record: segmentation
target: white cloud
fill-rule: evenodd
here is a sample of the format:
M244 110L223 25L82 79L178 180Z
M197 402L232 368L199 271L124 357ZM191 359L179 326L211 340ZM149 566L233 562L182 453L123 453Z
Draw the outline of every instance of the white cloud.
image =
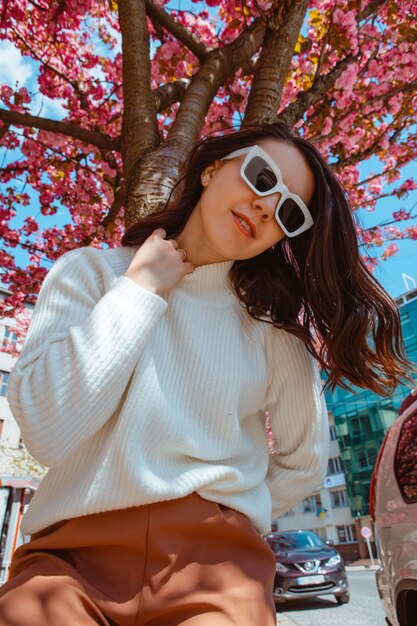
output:
M14 89L16 82L18 82L20 86L28 86L27 84L30 78L32 78L36 70L30 59L23 57L18 49L10 41L0 41L0 84L6 84Z
M31 58L22 56L20 51L10 41L0 41L0 84L5 84L14 89L17 82L19 87L25 86L29 92L34 93L30 108L32 114L59 120L66 116L67 112L62 105L64 101L61 99L52 99L45 95L41 94L38 90L37 82L39 63Z
M39 92L37 92L33 97L31 104L31 113L39 116L57 120L62 119L68 115L68 111L63 108L64 99L52 99L45 95Z

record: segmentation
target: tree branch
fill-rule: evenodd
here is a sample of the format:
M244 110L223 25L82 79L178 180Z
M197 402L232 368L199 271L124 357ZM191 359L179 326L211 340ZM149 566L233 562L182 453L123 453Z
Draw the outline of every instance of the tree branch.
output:
M123 88L124 104L121 149L124 167L124 177L127 184L138 161L143 153L156 147L160 140L158 132L156 102L150 86L151 82L150 51L149 35L146 17L145 0L125 0L118 2L119 20L122 37L123 69Z
M54 120L8 110L0 109L0 120L8 124L14 124L19 126L36 128L66 135L103 149L120 151L120 143L119 138L113 138L107 135L101 133L88 130L74 124L67 122Z
M336 64L333 69L323 76L319 76L314 82L312 86L306 91L300 91L292 102L277 116L277 120L285 123L292 127L302 116L305 111L321 99L334 85L337 79L348 66L358 58L349 56Z
M252 57L262 44L265 31L265 27L261 18L258 18L231 43L211 51L199 70L193 77L183 99L180 107L167 138L166 143L170 145L176 145L187 153L197 140L207 112L219 87Z
M116 177L119 179L117 181L118 185L115 190L113 202L107 214L100 223L100 225L107 229L111 230L113 224L114 226L114 222L119 213L120 209L126 204L126 189L119 177Z
M2 127L0 129L0 144L1 144L4 137L5 137L9 130L10 124L4 122ZM0 118L1 120L1 116Z
M406 93L417 90L417 79L407 84L401 84L395 87L388 92L374 97L367 100L366 103L368 105L372 104L382 99L389 99L395 95L399 93Z
M374 174L369 177L351 185L351 188L361 187L375 179L384 177L388 174L397 170L403 167L412 161L413 161L413 157L409 157L409 158L398 161L396 165L381 172L376 174Z
M300 91L294 101L287 106L278 116L278 120L282 121L291 126L295 124L306 110L320 100L333 86L339 76L349 65L357 60L359 55L355 57L349 56L336 64L326 75L317 77L309 90L305 91ZM385 3L387 0L373 0L363 11L358 18L361 20L366 19ZM390 91L389 97L396 93L404 91L404 86L400 86ZM417 81L407 86L407 90L411 89L417 86ZM379 96L371 100L367 100L367 105L373 101L380 100L383 96ZM374 51L367 63L376 57L378 52ZM321 60L325 45L324 43L322 50ZM363 68L360 75L364 72L365 68ZM311 141L315 137L310 137Z
M104 161L108 163L110 167L116 171L115 179L110 183L113 188L114 196L112 204L107 214L100 223L104 228L111 230L114 226L114 222L120 210L126 204L126 189L118 163L114 153L102 149L101 153Z
M360 21L368 19L371 15L372 15L388 1L386 0L371 0L371 1L361 12L358 17Z
M22 42L32 55L45 67L58 76L72 87L78 98L82 107L86 110L89 108L88 103L86 96L81 87L79 83L71 80L56 68L50 65L48 62L44 61L42 57L29 46L27 41L15 28L11 28L16 35Z
M400 132L401 132L402 128L395 128L395 123L400 117L403 111L399 111L395 117L392 124L389 126L382 132L376 138L368 147L363 150L354 153L344 159L340 159L336 162L330 165L331 169L339 171L341 169L354 164L373 155L377 155L377 149L380 142L385 135L394 128L394 132L388 140L390 144L394 142Z
M300 32L308 6L308 0L284 0L269 21L264 41L252 83L252 87L249 96L244 119L244 125L260 122L273 122L276 118L286 77L294 52L294 48Z
M86 171L87 171L94 176L102 179L111 185L112 185L112 182L107 175L100 173L86 165L81 165L80 160L86 156L85 154L74 156L76 157L62 157L62 153L57 149L36 138L31 136L25 138L36 143L40 145L46 149L59 156L65 162L72 163ZM17 133L18 136L24 137L24 135Z
M167 138L159 149L151 153L134 175L128 189L128 200L125 216L126 227L139 218L163 207L174 185L177 181L181 165L198 138L208 110L220 86L252 57L262 43L265 30L262 20L258 18L230 44L217 48L209 53L206 60L192 79L183 99Z
M326 48L329 42L331 29L329 26L324 36L323 43L321 48L319 57L315 73L314 82L321 76L321 72L325 57ZM330 16L330 22L332 18Z
M2 109L0 109L0 120L4 122L4 126L0 130L0 141L8 131L11 124L15 124L19 126L37 128L65 135L106 150L120 151L120 137L112 137L101 133L88 130L69 122L59 121ZM174 103L181 100L191 81L189 78L183 78L161 86L153 90L157 111L158 113L163 111ZM122 111L112 116L112 122L122 116Z
M173 82L167 83L153 90L153 92L155 99L157 112L160 113L174 103L182 100L185 93L191 82L191 78L182 78Z
M153 22L155 21L169 32L180 42L186 47L202 62L204 62L210 50L194 34L190 33L187 29L168 14L164 9L156 7L151 0L145 0L146 12L147 14Z

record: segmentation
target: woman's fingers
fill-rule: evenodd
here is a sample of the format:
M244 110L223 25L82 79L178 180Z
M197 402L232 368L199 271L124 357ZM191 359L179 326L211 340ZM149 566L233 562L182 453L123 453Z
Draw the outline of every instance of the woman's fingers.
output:
M166 236L166 232L163 228L159 228L154 231L153 231L152 235L157 235L155 236L162 238L163 240Z
M154 231L153 231L152 235L155 235L160 238L165 239L167 233L166 232L163 228L159 228ZM177 241L173 239L166 240L171 244L174 249L179 249L179 245ZM183 259L184 261L185 259L185 255Z

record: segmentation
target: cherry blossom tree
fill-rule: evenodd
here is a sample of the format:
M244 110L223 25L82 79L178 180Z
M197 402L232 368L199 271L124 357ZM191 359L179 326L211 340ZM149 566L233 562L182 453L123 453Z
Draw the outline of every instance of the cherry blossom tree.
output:
M188 1L183 9L177 0L63 0L4 0L1 10L1 36L32 61L37 73L37 87L30 90L19 82L0 85L0 133L3 161L0 165L0 234L3 244L0 254L3 279L13 293L3 303L0 314L11 316L22 308L24 302L34 302L47 270L45 260L53 261L69 249L89 245L98 247L118 245L125 228L135 220L162 207L191 148L202 134L256 122L282 120L318 146L349 192L354 209L372 210L379 198L390 195L402 199L416 188L416 181L402 177L401 171L417 154L416 112L417 2L409 0L210 0L205 3ZM406 225L411 215L405 210L396 210L387 226L358 231L365 253L368 246L391 242L384 252L385 258L397 251L396 240L417 237L417 227ZM62 103L62 119L47 118L39 109L39 97ZM36 199L43 220L28 216L19 227L12 224L15 217ZM15 248L23 245L29 252L29 264L24 268L16 265ZM362 177L360 164L373 156L378 164L374 173ZM66 210L67 222L62 228L53 224L57 211Z

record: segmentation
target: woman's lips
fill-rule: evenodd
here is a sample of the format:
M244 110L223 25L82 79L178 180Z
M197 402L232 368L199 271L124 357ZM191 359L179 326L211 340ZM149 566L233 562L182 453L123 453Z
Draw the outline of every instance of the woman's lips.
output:
M232 215L236 226L243 235L249 238L254 238L256 234L256 228L252 222L244 215L237 212L232 211ZM248 231L242 224L239 218L240 218L248 224L250 228Z

